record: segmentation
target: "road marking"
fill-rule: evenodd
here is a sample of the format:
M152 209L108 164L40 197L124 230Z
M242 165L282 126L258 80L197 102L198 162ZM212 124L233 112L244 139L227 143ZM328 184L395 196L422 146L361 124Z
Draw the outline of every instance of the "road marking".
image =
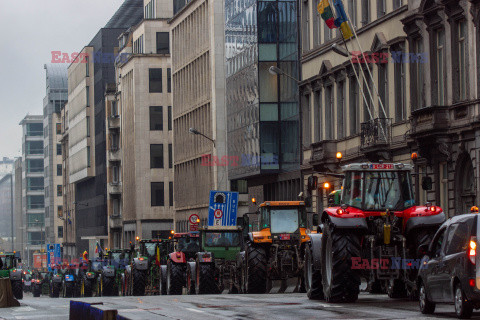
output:
M206 313L204 311L196 309L190 308L184 308L187 310L200 313Z
M12 312L14 313L27 312L33 311L37 310L29 306L23 306L15 308Z

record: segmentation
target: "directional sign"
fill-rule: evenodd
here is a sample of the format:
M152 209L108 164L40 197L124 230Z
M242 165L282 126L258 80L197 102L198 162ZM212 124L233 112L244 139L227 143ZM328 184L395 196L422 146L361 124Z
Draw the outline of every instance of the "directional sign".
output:
M238 200L239 196L238 192L217 191L214 190L210 191L209 213L208 226L235 226L237 222L237 218Z
M60 263L61 257L61 249L60 244L48 244L47 247L47 263L48 269L51 273L52 269L52 265Z

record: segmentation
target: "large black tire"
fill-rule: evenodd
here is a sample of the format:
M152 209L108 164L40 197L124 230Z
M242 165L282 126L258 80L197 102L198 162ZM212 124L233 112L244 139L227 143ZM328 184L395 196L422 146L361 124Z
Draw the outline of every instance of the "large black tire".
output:
M432 240L436 230L434 229L426 229L422 230L416 230L410 233L409 237L410 243L409 252L410 250L410 256L415 259L422 259L423 256L419 250L420 246L425 245L428 247ZM411 300L414 301L418 300L419 293L417 288L408 284L407 281L406 292L404 295L399 297L407 297ZM408 275L409 283L415 283L418 273L418 268L413 268L408 271Z
M181 295L182 293L183 287L185 283L185 276L186 266L183 264L178 264L168 260L167 269L167 295Z
M359 291L359 287L361 283L360 274L359 270L352 269L352 257L361 257L360 237L351 230L347 232L340 230L333 230L328 226L326 226L322 238L322 280L326 302L354 302L358 299Z
M23 299L23 284L21 280L14 280L16 281L11 281L11 284L14 297L19 300Z
M374 280L370 285L368 289L369 293L374 294L383 294L385 293L385 289L382 280Z
M41 286L39 285L34 285L32 289L33 298L34 297L40 297L41 295Z
M387 293L390 298L396 298L394 299L401 298L406 298L408 293L407 290L405 282L400 279L390 279L388 283L387 289Z
M313 265L312 253L309 245L307 245L305 252L305 259L304 272L305 274L304 279L305 287L307 294L308 298L312 300L324 300L324 295L322 281L322 277L321 270L315 269Z
M473 306L470 301L468 301L464 293L460 284L461 283L457 283L455 287L455 295L454 299L455 307L455 312L458 318L463 319L467 319L471 318L473 310Z
M132 279L133 283L133 288L132 292L133 296L143 296L145 295L146 281L146 271L136 270L138 269L133 269L133 275Z
M73 284L68 284L64 283L64 288L63 297L66 298L72 298L74 294L75 288Z
M196 270L196 279L195 286L196 294L216 294L218 291L217 286L215 282L215 265L211 263L197 263Z
M160 275L159 277L160 281L160 285L159 290L161 295L167 295L167 269L165 265L161 265L163 266L160 266Z
M83 296L86 297L92 297L93 295L93 280L88 279L84 279L84 283Z
M428 298L426 288L423 282L419 282L419 304L420 310L422 314L433 314L435 310L436 304L428 300Z
M186 278L186 283L187 293L188 295L192 295L196 294L195 282L196 276L192 270L191 264L187 263Z
M54 283L56 282L52 283L51 293L51 297L54 298L59 298L60 294L60 291L61 283Z
M252 293L261 294L266 293L267 289L267 261L268 263L266 252L264 248L256 246L250 244L247 246L246 267L246 284L245 284L247 293L252 294Z
M114 296L115 294L114 289L115 283L115 279L110 277L104 277L106 276L102 277L103 282L102 287L102 296Z

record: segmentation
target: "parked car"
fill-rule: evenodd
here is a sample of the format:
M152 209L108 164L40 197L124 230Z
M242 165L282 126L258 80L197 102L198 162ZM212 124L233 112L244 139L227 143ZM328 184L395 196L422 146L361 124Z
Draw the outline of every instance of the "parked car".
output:
M454 304L457 318L470 318L474 309L480 309L480 267L480 259L477 255L477 247L480 243L480 220L478 214L471 213L457 216L449 219L440 226L429 246L421 246L419 250L426 254L420 262L417 283L419 290L419 303L420 311L424 314L434 314L436 303Z

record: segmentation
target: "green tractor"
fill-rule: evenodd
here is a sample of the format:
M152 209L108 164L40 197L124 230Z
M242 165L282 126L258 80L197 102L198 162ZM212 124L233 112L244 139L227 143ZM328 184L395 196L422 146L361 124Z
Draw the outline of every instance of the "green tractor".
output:
M243 247L243 236L241 227L233 226L209 226L201 229L201 251L196 254L195 261L191 261L187 262L187 268L186 285L188 294L211 294L222 293L225 289L230 293L238 293L238 288L235 284L236 267L237 256L241 251Z
M5 278L10 278L13 294L16 299L23 299L23 289L22 274L23 274L22 270L18 265L21 261L18 253L14 252L9 252L3 253L3 251L0 255L1 264L0 271L0 277Z
M133 258L131 264L126 266L124 274L124 284L122 292L126 295L141 296L148 294L159 294L166 290L163 278L161 275L161 269L166 263L168 253L173 250L173 244L170 240L158 239L151 239L149 240L141 240L139 244L139 250L136 257Z
M126 250L116 249L107 251L105 259L107 263L100 271L99 277L97 278L97 282L100 286L101 290L99 291L101 296L118 296L123 289L124 278L124 274L126 267L130 262L132 254L131 250Z

